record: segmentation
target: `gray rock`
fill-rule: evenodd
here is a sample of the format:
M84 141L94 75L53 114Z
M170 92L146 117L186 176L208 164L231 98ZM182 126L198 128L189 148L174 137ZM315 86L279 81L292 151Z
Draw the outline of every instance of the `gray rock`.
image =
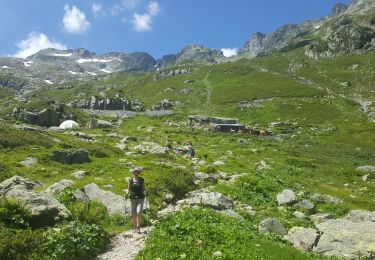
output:
M363 166L361 166L356 169L358 171L364 172L367 173L375 172L375 166L367 165Z
M316 202L320 202L336 204L343 204L344 202L344 200L330 195L324 195L316 193L309 198L312 200Z
M218 212L224 215L228 216L237 220L241 222L243 222L245 219L240 215L238 213L231 209L227 209L227 210L220 211Z
M89 162L89 158L88 153L86 150L64 150L62 151L53 151L54 159L56 161L65 164L79 164L87 162Z
M331 15L333 17L335 17L340 15L344 13L348 9L348 5L343 4L341 3L337 3L332 10Z
M317 214L311 215L310 218L315 224L317 224L325 221L329 219L332 219L333 216L331 214L327 213L319 213Z
M107 189L112 189L113 187L113 185L109 184L104 186L103 187Z
M77 171L73 173L69 174L72 176L73 176L78 179L82 179L87 175L87 171L82 170L78 170L80 171Z
M87 195L90 200L101 202L108 210L109 214L113 215L116 214L124 214L125 212L129 213L130 211L130 202L129 200L125 200L122 196L117 195L111 192L102 190L101 190L96 184L92 183L85 186L84 189L85 194Z
M31 181L20 176L13 176L13 177L5 181L0 184L0 197L13 198L19 201L24 204L26 208L30 209L32 213L32 220L33 225L40 226L45 226L50 225L58 221L69 217L70 213L68 209L52 196L44 191L39 193L32 190L36 187L40 186L40 183Z
M201 180L205 182L216 182L218 178L218 177L212 174L209 174L201 172L198 172L194 174L196 179Z
M38 159L33 157L27 157L25 160L20 162L20 164L21 164L27 167L30 167L38 163Z
M138 151L142 153L158 154L161 155L161 154L165 154L165 148L162 146L156 143L152 142L143 142L142 144L135 146L132 149L136 151Z
M271 167L263 160L259 161L261 162L256 163L257 167L257 170L262 170L271 169Z
M104 129L108 128L112 128L115 126L112 123L104 120L97 120L96 127L96 128L100 128Z
M84 202L85 203L89 203L90 199L86 194L86 193L79 189L77 189L74 194L75 198Z
M362 180L366 182L366 181L370 180L372 176L369 174L364 175L362 176Z
M277 196L276 198L279 206L282 205L291 205L295 203L296 201L296 197L293 191L288 189L286 189L281 192L282 193L277 194Z
M308 200L304 199L306 200L303 200L295 204L294 203L294 207L295 207L307 210L309 214L313 214L317 212L316 211L315 205Z
M303 212L297 211L296 211L292 214L297 218L302 219L306 218L306 216Z
M373 254L375 247L375 238L374 234L375 228L375 212L361 211L357 210L351 212L345 217L341 219L329 220L326 221L317 225L317 227L323 234L320 239L317 246L314 250L315 252L323 254L327 256L336 256L336 257L349 259L370 258L374 256Z
M281 235L285 235L287 234L287 230L284 227L279 221L279 220L272 218L267 218L263 220L262 220L260 224L259 225L259 232L262 233L273 233Z
M318 242L320 235L319 231L311 228L295 227L291 228L288 233L285 237L285 239L286 239L292 243L295 248L301 249L305 251L310 251Z
M75 183L71 180L64 179L58 182L53 184L45 190L45 192L51 194L51 195L55 195L61 192L65 189L70 187Z
M216 161L212 163L212 166L221 166L227 164L225 162L221 161Z
M233 208L233 201L231 200L227 197L220 193L216 192L210 192L202 190L196 190L198 191L193 191L188 193L186 199L181 200L176 204L191 207L195 205L202 205L209 206L215 209L222 210L229 209Z
M52 126L48 128L49 131L60 132L64 132L65 130L57 126Z

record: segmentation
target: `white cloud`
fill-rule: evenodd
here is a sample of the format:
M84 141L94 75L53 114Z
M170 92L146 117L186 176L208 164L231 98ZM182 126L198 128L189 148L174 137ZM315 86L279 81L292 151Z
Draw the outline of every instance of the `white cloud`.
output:
M68 48L63 44L59 42L49 40L47 36L43 33L31 32L26 39L19 42L15 45L19 48L18 49L17 53L12 56L20 58L25 58L43 49L49 48L53 48L61 50L64 50Z
M116 3L111 9L110 14L114 16L123 13L127 10L133 10L138 6L141 1L142 0L123 0L119 3Z
M151 25L152 21L152 17L148 14L144 14L142 15L135 13L132 21L133 25L133 29L138 32L150 31L152 30Z
M123 5L126 9L131 10L132 10L139 4L140 0L123 0L122 3L122 7Z
M236 48L222 48L221 51L222 51L224 56L227 57L236 56L238 52L238 49Z
M86 19L86 15L75 6L70 7L69 5L65 5L64 10L65 10L65 14L63 19L64 29L66 32L71 33L82 33L86 31L90 26L90 24Z
M149 15L154 16L155 16L160 12L160 8L158 2L154 1L153 2L149 2L151 3L149 4L147 10L148 8L148 11Z
M140 32L151 31L152 29L151 24L152 26L153 17L154 17L160 12L160 8L158 2L154 1L151 1L147 7L147 13L143 14L134 13L132 22L133 26L133 29L138 32Z
M102 4L98 3L93 3L92 6L92 11L95 17L104 16L106 15L106 12L105 12Z

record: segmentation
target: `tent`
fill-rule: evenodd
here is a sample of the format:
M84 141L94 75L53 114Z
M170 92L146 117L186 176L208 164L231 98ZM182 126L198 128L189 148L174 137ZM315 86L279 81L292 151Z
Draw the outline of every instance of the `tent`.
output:
M72 120L68 120L64 121L63 123L61 123L59 127L65 130L68 129L75 129L80 128L80 127L77 122L76 122Z

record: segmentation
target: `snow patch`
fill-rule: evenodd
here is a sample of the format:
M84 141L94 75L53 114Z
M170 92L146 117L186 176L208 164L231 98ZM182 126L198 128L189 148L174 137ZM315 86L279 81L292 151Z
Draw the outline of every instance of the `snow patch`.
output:
M11 68L7 66L3 66L0 68L5 69L9 69Z
M52 81L48 80L43 80L48 84L54 84Z
M65 53L57 54L59 53L55 54L52 54L53 56L58 57L68 57L72 56L72 53L63 54Z
M100 71L107 73L111 73L113 72L105 69L100 69Z
M113 60L98 59L94 58L96 59L79 59L75 61L80 64L83 63L90 62L101 63L105 63L113 61Z
M92 76L98 75L96 73L92 72L90 72L86 71L86 73L90 74L88 75L94 75Z
M319 25L314 27L316 29L318 29L322 26Z
M74 75L81 75L84 73L71 71L69 69L69 73L73 74Z
M26 61L28 62L24 62L24 66L26 67L30 67L32 63L33 65L33 62L31 61Z

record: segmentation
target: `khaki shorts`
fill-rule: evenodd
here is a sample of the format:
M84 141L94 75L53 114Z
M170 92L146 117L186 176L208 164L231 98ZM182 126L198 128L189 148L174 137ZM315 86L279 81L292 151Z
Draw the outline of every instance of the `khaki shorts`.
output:
M131 214L134 215L140 213L142 213L143 209L144 199L133 199L129 200L131 201Z

